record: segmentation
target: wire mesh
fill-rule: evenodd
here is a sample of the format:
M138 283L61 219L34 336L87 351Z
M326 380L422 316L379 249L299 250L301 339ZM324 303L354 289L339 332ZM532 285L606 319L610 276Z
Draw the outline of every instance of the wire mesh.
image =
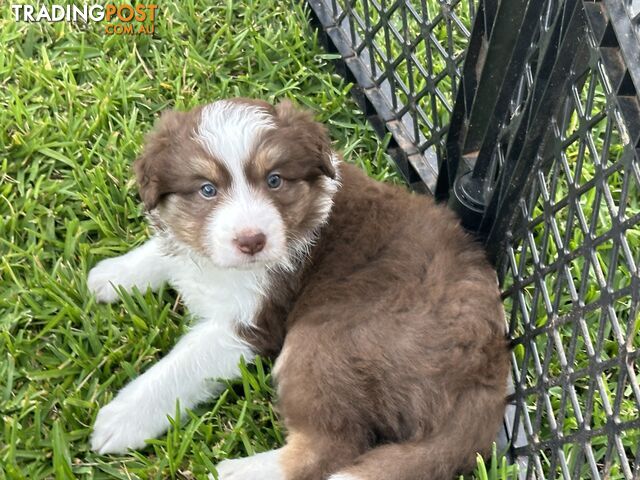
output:
M413 1L365 0L349 1L327 0L310 0L310 4L333 43L346 61L355 80L364 91L382 121L393 134L395 141L409 158L410 166L429 190L434 191L439 159L443 156L446 134L453 106L465 51L470 35L471 20L475 14L475 2L471 0L425 0Z
M630 52L637 52L637 38L626 44L620 41L630 15L616 18L606 3L576 5L576 22L566 24L583 27L583 43L566 62L572 65L563 84L554 95L558 106L549 117L543 140L537 147L521 189L512 197L516 204L512 217L491 219L509 225L502 231L504 254L496 256L510 320L509 332L514 346L512 362L515 387L515 415L510 433L515 455L525 457L524 478L595 478L628 479L640 477L640 394L638 376L640 274L640 212L639 103L632 70L625 62ZM504 127L505 136L493 153L498 170L508 164L516 133ZM568 16L568 2L549 2L546 18ZM532 99L516 90L514 97L525 100L512 103L519 106ZM528 61L521 82L537 69ZM545 24L541 25L538 41L545 42ZM497 209L498 218L511 210Z
M570 94L551 131L553 147L549 158L532 171L529 184L520 200L513 223L520 225L507 244L505 268L503 272L505 305L510 315L510 336L514 338L513 367L515 385L516 425L522 423L529 444L516 452L529 458L529 477L548 478L638 478L640 434L640 390L638 386L638 350L640 346L638 301L640 294L638 237L640 233L640 160L628 137L620 111L608 101L612 93L600 59L594 56L588 70L571 82Z
M477 229L484 237L501 279L512 344L513 395L504 424L512 458L520 463L521 478L640 479L640 169L640 3L634 0L501 0L466 1L444 0L308 0L332 48L340 52L350 78L356 82L367 100L366 114L392 133L399 149L428 189L446 200L458 180L468 173L482 178ZM519 25L521 32L513 37L513 53L500 64L498 41ZM482 79L487 67L505 67L499 89Z

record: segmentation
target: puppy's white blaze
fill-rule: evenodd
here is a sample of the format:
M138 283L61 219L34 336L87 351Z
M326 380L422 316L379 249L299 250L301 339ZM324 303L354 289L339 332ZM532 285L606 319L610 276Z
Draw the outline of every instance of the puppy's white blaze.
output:
M240 104L222 100L208 105L203 109L197 134L198 139L211 155L224 164L231 176L231 188L209 219L207 231L210 254L216 264L227 267L242 267L256 262L266 264L281 261L286 255L285 225L275 206L248 185L243 165L249 162L251 153L262 133L267 130L275 127L272 116L262 108L251 105ZM267 238L264 250L251 257L239 252L233 241L244 231L263 232Z
M364 480L360 477L358 477L350 474L344 473L340 473L332 475L331 475L328 480Z
M248 160L252 149L262 133L267 130L275 127L272 116L265 110L256 106L236 103L224 100L220 100L203 107L196 137L209 153L225 165L234 179L244 175L243 166Z

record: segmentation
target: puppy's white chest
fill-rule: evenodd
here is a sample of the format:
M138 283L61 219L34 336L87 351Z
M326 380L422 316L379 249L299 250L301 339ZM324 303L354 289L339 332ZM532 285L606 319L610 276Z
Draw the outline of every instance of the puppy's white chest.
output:
M241 270L220 268L209 264L176 257L176 264L169 280L171 284L180 294L191 315L198 321L214 321L220 323L252 325L264 301L266 286L266 273L262 270Z

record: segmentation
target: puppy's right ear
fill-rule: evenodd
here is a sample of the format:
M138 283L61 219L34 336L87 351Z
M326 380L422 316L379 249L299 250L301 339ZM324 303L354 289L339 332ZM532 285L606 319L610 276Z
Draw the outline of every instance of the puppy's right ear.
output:
M335 167L332 160L333 156L330 139L326 127L319 122L315 121L311 112L297 107L289 100L283 100L275 106L276 118L282 130L292 137L302 153L301 157L308 166L333 179L336 175Z
M184 119L185 113L176 111L167 111L162 113L153 130L146 136L143 151L133 164L139 189L140 196L144 204L146 210L152 210L157 206L163 195L170 193L171 174L176 158L176 145L179 135L185 124Z

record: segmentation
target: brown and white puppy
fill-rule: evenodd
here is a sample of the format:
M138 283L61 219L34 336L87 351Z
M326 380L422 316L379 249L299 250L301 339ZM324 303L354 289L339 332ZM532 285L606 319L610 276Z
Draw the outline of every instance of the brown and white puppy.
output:
M244 459L223 461L217 470L221 479L301 480L446 479L474 464L476 452L487 453L499 427L504 409L508 366L503 314L495 275L478 246L464 233L453 214L426 196L413 195L402 188L373 181L355 167L341 162L332 149L325 128L286 101L274 106L260 101L238 99L218 101L188 112L168 112L162 116L135 165L141 195L156 233L150 241L120 257L100 262L89 274L88 285L100 301L116 301L115 284L128 288L155 288L167 281L179 291L195 323L168 355L124 388L97 416L91 446L102 454L143 447L146 439L161 434L168 426L167 415L175 412L176 399L184 409L211 398L218 388L214 379L238 376L240 358L250 361L257 353L277 358L274 370L278 391L278 407L289 435L285 447Z

